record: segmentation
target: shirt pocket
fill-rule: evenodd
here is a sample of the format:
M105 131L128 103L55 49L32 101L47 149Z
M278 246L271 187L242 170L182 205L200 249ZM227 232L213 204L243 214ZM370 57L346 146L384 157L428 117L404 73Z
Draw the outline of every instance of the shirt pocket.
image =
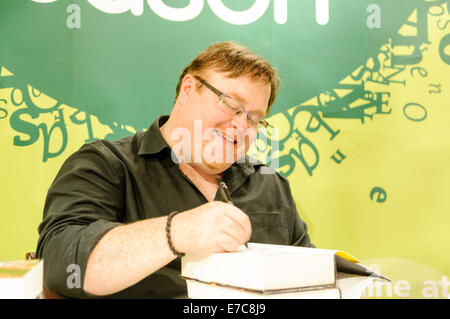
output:
M286 216L278 212L248 212L252 227L252 233L251 237L250 242L261 243L279 244L284 245L289 245L290 241L289 238L289 234Z

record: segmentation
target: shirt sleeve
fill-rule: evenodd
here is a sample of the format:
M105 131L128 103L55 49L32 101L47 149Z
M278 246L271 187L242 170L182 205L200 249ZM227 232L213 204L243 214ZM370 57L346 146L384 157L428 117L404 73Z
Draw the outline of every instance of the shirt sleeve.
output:
M296 208L295 209L295 210L293 218L294 219L293 226L293 230L292 234L293 234L291 245L298 246L315 248L315 246L311 241L308 232L308 228L306 223L302 220L301 220L298 212Z
M280 175L279 175L284 182L284 192L286 195L288 203L287 207L289 207L290 213L290 225L291 241L289 245L315 248L315 245L311 241L310 237L308 233L308 229L307 225L301 218L299 213L294 199L292 193L288 180Z
M48 192L44 208L43 220L38 229L39 235L37 247L37 257L44 260L44 286L52 292L64 297L81 298L89 296L82 290L87 261L90 253L105 233L123 222L124 206L123 184L120 179L124 172L120 168L120 162L114 162L115 155L99 140L85 145L65 161L52 184Z

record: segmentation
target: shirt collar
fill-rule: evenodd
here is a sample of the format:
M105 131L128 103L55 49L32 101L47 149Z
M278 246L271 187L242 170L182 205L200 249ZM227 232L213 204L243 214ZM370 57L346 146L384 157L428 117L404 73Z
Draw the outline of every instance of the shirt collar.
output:
M231 194L239 188L245 181L250 175L254 174L256 170L255 167L264 164L257 162L253 159L246 155L245 158L245 162L236 162L226 170L223 174L223 179L227 186Z
M154 154L158 153L167 148L170 149L170 147L164 139L160 130L160 127L168 120L169 116L167 115L163 115L158 117L144 134L140 148L138 154L141 155L147 155Z

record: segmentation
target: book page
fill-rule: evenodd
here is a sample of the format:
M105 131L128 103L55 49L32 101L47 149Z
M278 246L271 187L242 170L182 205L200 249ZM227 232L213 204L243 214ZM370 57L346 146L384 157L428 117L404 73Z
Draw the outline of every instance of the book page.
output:
M337 253L335 250L331 250L314 248L302 247L296 246L280 245L266 244L252 243L248 243L248 249L243 245L240 246L238 252L253 254L268 256L289 255L293 255L293 254L301 256L314 255L329 255Z

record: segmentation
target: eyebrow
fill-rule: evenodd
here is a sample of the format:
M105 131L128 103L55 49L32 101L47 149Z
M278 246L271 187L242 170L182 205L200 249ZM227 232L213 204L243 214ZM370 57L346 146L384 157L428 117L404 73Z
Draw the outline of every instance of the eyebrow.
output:
M245 109L246 101L246 100L239 95L237 94L232 94L235 96L233 96L230 94L224 92L224 94L225 94L233 99L234 99L240 102L244 107ZM249 113L257 115L263 118L267 115L266 112L259 110L253 111L249 111L246 109Z
M247 104L247 102L243 97L238 94L234 93L234 92L230 94L223 92L225 94L233 99L238 101L239 102L245 107L245 104Z
M222 93L231 98L237 101L245 108L246 102L246 101L243 97L238 94L233 92L231 93L227 93L216 88L200 77L195 75L193 76L198 79L203 85L207 86L210 90L214 91L218 95ZM265 112L257 110L258 111L253 112L247 111L252 114L258 115L262 118L264 118L267 114L267 112Z

